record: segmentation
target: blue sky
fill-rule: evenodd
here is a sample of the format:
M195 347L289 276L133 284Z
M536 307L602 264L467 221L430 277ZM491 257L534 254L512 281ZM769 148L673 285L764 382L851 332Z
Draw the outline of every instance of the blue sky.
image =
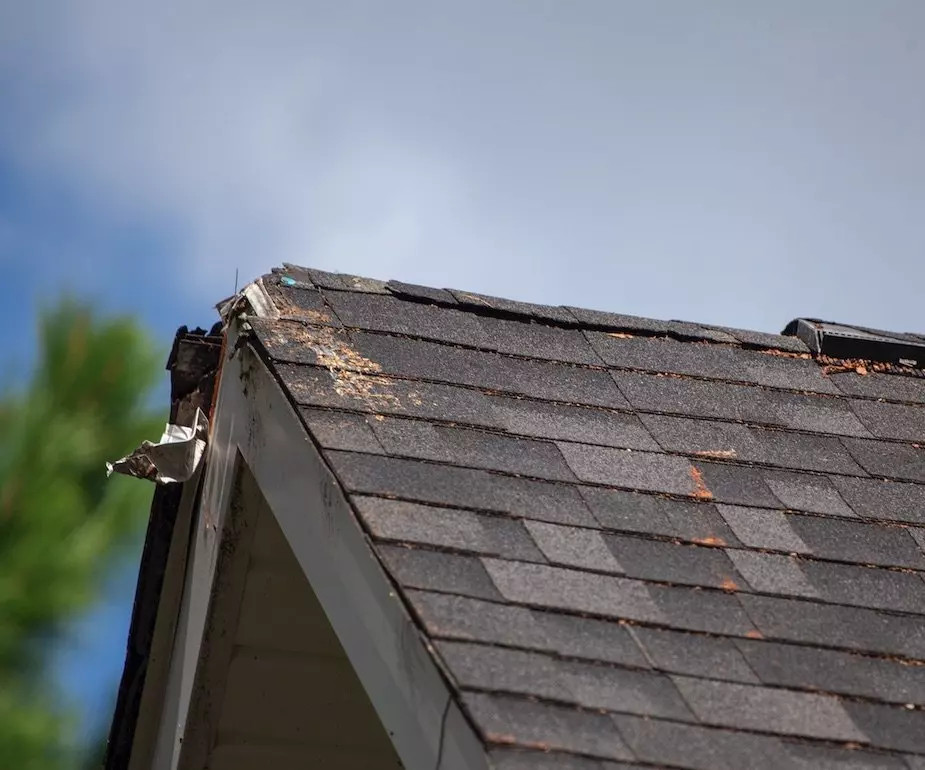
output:
M31 359L34 306L63 286L92 295L105 309L138 311L166 346L176 325L212 323L214 303L232 291L236 269L246 281L281 261L532 300L777 331L801 314L904 331L925 329L920 290L925 280L925 5L919 0L577 0L471 0L445 3L366 0L162 3L34 0L0 5L0 317L4 327L0 357L22 373ZM127 567L114 578L110 600L82 629L62 664L63 678L98 719L119 670L134 577Z

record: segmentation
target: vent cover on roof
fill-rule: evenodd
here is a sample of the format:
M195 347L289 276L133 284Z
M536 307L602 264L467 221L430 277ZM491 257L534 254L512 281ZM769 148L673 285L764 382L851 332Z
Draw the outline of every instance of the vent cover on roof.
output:
M907 333L898 333L844 325L812 319L799 318L790 322L782 332L785 335L799 337L815 353L843 359L860 359L884 362L920 368L925 368L925 336Z

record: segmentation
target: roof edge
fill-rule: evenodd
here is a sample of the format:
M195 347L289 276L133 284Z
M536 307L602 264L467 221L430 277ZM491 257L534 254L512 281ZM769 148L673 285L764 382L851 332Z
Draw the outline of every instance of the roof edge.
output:
M124 770L129 767L137 729L147 672L176 526L184 499L188 499L191 486L196 498L199 493L200 474L196 474L189 482L157 486L154 492L138 575L123 669L110 728L103 767L107 770ZM189 425L198 408L209 415L213 402L221 359L223 338L219 323L208 332L199 328L190 331L185 325L178 329L165 367L171 374L171 402L169 423Z

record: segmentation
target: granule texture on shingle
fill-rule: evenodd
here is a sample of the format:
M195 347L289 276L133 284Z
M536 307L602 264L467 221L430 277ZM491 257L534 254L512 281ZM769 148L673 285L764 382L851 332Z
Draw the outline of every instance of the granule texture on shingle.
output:
M925 407L918 405L905 405L855 399L850 401L851 407L863 423L873 435L882 438L898 439L916 442L925 442Z
M857 462L871 475L894 478L908 481L925 482L925 450L919 446L894 442L845 438L843 443Z
M514 602L555 609L562 609L614 617L660 622L664 618L643 583L618 577L536 564L506 561L495 559L483 559L484 566L501 595Z
M604 409L573 406L504 397L493 397L490 402L490 411L496 421L506 430L517 435L584 443L599 444L623 448L657 451L659 448L637 416Z
M612 721L606 716L595 711L577 710L573 707L547 704L511 696L476 693L464 693L462 700L477 727L489 743L569 750L582 754L620 760L634 759L633 755L625 745Z
M896 660L878 658L835 650L815 648L805 646L744 639L735 641L751 668L763 683L778 686L815 689L826 692L858 696L901 704L912 703L925 704L925 667L904 665Z
M631 632L655 668L666 672L748 683L758 683L758 678L732 639L695 633L673 631L668 629L634 626Z
M725 521L731 528L740 542L747 547L802 553L811 553L811 550L791 526L791 517L780 512L720 504L716 508Z
M639 452L564 442L556 442L568 465L578 478L584 481L636 489L679 494L693 494L696 487L692 480L690 463L683 458L647 452Z
M359 496L353 499L362 519L374 536L379 539L423 544L515 559L544 562L545 558L536 547L521 522L503 517L477 514L469 511L441 508L382 498Z
M287 266L288 283L273 275L263 285L280 318L252 318L253 347L276 377L352 506L359 535L381 565L391 599L412 618L496 770L625 770L632 767L701 770L925 770L925 382L915 371L812 357L796 337L531 303Z
M606 535L607 544L623 566L626 575L630 577L680 584L719 587L736 587L742 580L727 556L718 548L673 543L626 536Z
M696 542L705 542L717 545L736 544L736 537L721 518L712 504L673 499L628 491L590 487L583 487L581 493L599 524L605 529L668 536Z
M708 724L802 736L821 739L847 741L866 741L866 736L854 723L837 697L816 694L791 692L759 686L706 680L673 675L673 680L687 702L702 721Z
M551 563L560 565L614 573L623 573L623 568L609 549L598 531L527 520L525 526L539 548Z
M727 553L751 588L757 592L773 594L813 597L819 597L818 592L801 569L801 563L788 555L764 553L742 550L730 549Z

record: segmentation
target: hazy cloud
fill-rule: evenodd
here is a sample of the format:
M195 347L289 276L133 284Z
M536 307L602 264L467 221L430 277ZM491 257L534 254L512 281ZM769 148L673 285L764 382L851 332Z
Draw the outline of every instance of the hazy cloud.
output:
M922 328L916 288L925 276L921 203L925 196L925 97L923 93L925 7L919 2L652 2L519 0L468 2L204 2L175 4L106 0L55 2L7 3L0 13L0 85L16 105L0 136L20 167L69 186L99 217L116 222L141 220L171 232L178 251L167 256L193 265L196 291L212 301L216 273L253 275L282 260L556 301L773 328L799 312Z

